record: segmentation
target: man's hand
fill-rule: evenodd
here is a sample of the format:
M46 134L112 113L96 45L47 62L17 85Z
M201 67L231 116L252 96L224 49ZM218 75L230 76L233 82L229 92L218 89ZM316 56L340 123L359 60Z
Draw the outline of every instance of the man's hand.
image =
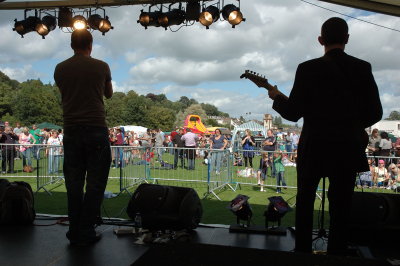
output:
M272 89L268 90L268 94L271 99L274 100L275 100L276 96L282 94L278 89L277 86L274 86Z

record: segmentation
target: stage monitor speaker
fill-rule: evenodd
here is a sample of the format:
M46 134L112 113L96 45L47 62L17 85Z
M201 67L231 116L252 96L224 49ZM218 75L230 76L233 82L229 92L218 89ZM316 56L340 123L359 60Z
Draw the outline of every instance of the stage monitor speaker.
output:
M386 242L397 242L400 237L400 194L367 192L354 192L351 209L351 214L348 221L349 227L350 240L355 243L368 245Z
M193 229L197 227L201 220L203 210L200 199L197 193L194 189L190 188L149 184L141 184L136 190L130 200L127 209L127 213L130 218L134 220L138 213L139 215L140 213L142 228L153 230L172 230Z

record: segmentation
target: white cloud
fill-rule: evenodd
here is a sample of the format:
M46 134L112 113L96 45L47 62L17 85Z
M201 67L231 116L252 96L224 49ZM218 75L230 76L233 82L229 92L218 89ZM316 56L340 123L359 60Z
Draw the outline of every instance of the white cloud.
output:
M98 32L93 32L95 42L93 56L109 62L113 69L114 87L115 91L135 90L138 94L157 93L165 93L169 99L175 100L184 95L202 102L215 104L221 110L237 116L243 113L262 114L266 112L274 113L266 93L254 95L247 91L230 90L229 86L239 81L239 75L246 69L251 69L267 76L271 82L287 93L290 91L297 65L306 60L321 56L324 50L317 41L321 25L327 18L340 15L300 1L286 0L255 0L241 2L241 9L246 20L234 29L225 21L218 21L207 30L198 23L190 27L183 27L177 32L166 31L161 28L144 28L136 22L143 6L127 6L105 9L115 29L103 36ZM350 41L345 50L350 54L370 62L379 88L386 117L392 110L399 110L400 80L398 58L400 58L400 36L398 32L390 30L344 16L350 26ZM14 18L23 18L23 11L0 11L0 69L10 68L11 63L29 66L39 62L43 64L48 59L60 61L68 57L72 54L69 44L70 35L56 29L43 40L35 33L29 33L22 39L12 30ZM400 30L400 20L396 17L364 12L346 7L310 0L313 3L381 25ZM19 77L34 78L40 73L28 73L34 70L21 68ZM48 68L36 71L51 72ZM12 68L17 72L17 66Z
M12 79L14 79L20 82L26 81L28 79L39 79L44 76L43 75L42 73L38 72L33 69L32 65L24 65L23 67L19 68L12 68L8 67L2 68L0 66L0 71L1 71L5 74Z

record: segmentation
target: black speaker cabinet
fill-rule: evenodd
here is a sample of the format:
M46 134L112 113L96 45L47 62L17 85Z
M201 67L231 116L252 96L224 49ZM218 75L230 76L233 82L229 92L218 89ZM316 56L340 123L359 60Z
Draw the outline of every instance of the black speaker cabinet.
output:
M349 218L349 228L350 240L355 243L360 244L372 245L380 243L398 242L400 238L400 194L367 192L354 192L351 210L351 214Z
M146 229L155 230L172 230L193 229L197 227L201 220L202 214L202 207L201 202L197 193L194 189L190 188L170 186L166 186L151 184L141 184L136 190L132 196L128 204L127 213L130 218L134 220L137 214L140 214L141 218L142 227Z

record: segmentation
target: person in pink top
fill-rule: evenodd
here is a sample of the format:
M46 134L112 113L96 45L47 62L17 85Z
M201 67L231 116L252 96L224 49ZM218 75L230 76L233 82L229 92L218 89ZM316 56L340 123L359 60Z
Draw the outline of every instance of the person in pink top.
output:
M23 166L27 165L32 166L32 158L31 160L32 154L32 145L30 144L35 144L36 141L35 140L33 136L29 133L29 129L26 127L25 127L19 137L19 144L21 144L20 149L21 154L22 152L23 158Z
M188 127L186 130L186 134L185 134L181 137L181 141L184 143L184 147L187 148L186 151L186 155L188 159L188 170L195 170L195 149L197 145L198 137L197 135L192 132L191 131Z

